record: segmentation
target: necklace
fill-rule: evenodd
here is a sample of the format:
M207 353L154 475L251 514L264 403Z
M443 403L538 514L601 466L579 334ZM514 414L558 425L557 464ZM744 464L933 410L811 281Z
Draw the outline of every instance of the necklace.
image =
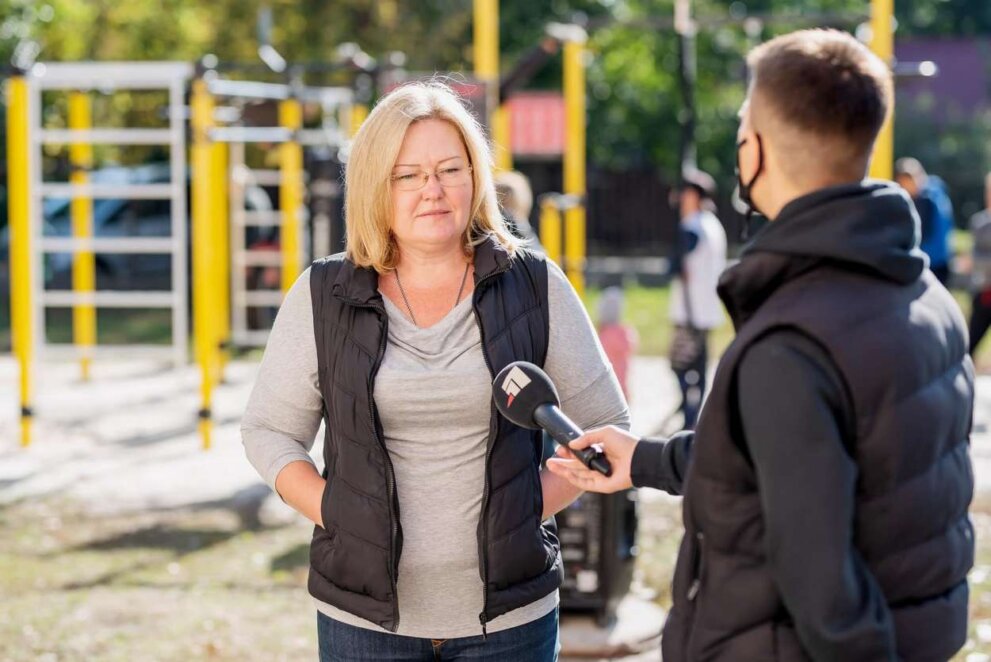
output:
M396 281L400 291L403 300L410 318L415 327L419 327L412 309L400 279L398 269L394 270ZM466 263L465 268L459 289L452 309L457 306L460 301L467 277L470 263Z

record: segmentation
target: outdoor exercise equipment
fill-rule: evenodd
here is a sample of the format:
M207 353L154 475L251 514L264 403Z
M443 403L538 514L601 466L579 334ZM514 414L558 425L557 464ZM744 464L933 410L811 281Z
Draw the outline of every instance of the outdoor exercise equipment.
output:
M21 445L30 444L33 397L33 372L36 359L71 356L80 358L83 379L88 379L93 358L102 354L152 356L166 356L176 365L185 364L187 353L187 303L185 215L185 134L183 92L193 67L176 62L108 63L37 63L8 82L8 153L10 194L12 327L14 347L20 369ZM161 145L169 147L169 181L164 183L109 183L89 181L93 145ZM99 346L96 342L96 308L163 308L172 310L172 346ZM93 201L107 199L171 201L171 235L166 237L96 237L93 231ZM167 128L91 128L90 94L114 91L163 91L168 92ZM171 261L171 291L95 290L95 255L100 254L169 254ZM73 170L68 184L43 181L41 162L44 145L69 145ZM72 290L46 290L42 277L45 255L70 252L73 260ZM43 202L53 199L71 200L72 237L45 236L43 229ZM72 307L75 344L65 345L48 343L45 332L46 308ZM69 92L67 129L44 128L42 121L42 93L48 91Z

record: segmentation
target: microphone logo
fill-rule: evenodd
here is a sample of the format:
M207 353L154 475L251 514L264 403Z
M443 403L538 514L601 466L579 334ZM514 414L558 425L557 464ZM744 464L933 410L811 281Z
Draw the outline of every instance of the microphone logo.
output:
M511 407L515 397L532 381L518 366L514 366L507 375L501 386L502 390L508 395L507 407Z

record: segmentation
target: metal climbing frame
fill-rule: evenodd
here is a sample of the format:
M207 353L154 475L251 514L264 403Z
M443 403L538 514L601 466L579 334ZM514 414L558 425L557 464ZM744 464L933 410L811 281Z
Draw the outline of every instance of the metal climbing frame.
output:
M185 190L185 132L183 108L184 84L193 72L190 64L165 62L115 63L37 63L30 71L10 79L8 152L10 169L12 291L14 344L21 371L21 444L30 443L33 396L32 370L36 357L71 356L81 358L84 379L88 376L89 362L95 355L132 353L161 355L162 347L137 346L102 348L96 345L96 308L167 308L172 310L172 346L165 348L167 357L178 366L186 361L187 345ZM94 144L137 145L164 145L170 148L169 182L120 185L88 181ZM168 129L121 128L91 128L88 92L117 90L164 90L169 93ZM171 237L93 237L92 201L96 199L171 199ZM169 254L172 262L172 291L104 291L95 289L95 253L142 254ZM74 170L68 184L43 181L41 163L42 151L45 145L68 145ZM73 257L73 289L46 291L42 277L45 254L70 253ZM43 202L53 198L70 199L72 223L72 237L44 236ZM74 343L70 345L49 345L45 332L46 307L73 307ZM69 129L49 129L42 126L42 93L51 89L69 92Z
M228 99L274 100L279 103L279 127L232 126L211 128L208 135L211 141L228 144L230 216L230 338L233 345L241 347L261 347L266 343L269 329L250 328L248 309L278 307L284 295L304 267L309 252L302 228L304 217L305 173L303 169L303 147L341 146L348 138L336 119L342 107L352 113L353 91L342 87L308 87L280 84L213 79L208 82L207 89L212 96ZM278 169L253 169L246 165L245 144L258 142L278 145ZM279 187L278 209L246 208L246 189L251 186ZM279 250L252 248L246 244L246 233L249 227L267 227L279 229ZM279 290L251 288L247 276L248 268L279 269ZM302 129L302 102L318 103L324 111L324 127L317 129Z
M184 87L193 70L188 63L152 62L144 63L54 63L34 65L27 80L30 88L29 133L32 237L37 248L32 253L32 298L35 319L34 332L39 355L68 356L111 354L119 357L123 349L118 346L102 348L95 344L95 329L86 334L87 343L62 346L47 343L45 336L45 309L57 306L72 306L76 311L102 307L125 308L170 308L172 313L172 342L170 347L128 346L125 353L166 356L178 367L187 361L188 327L187 313L185 128L183 106ZM136 90L169 92L168 128L96 128L44 129L41 124L42 91L61 90L75 94L95 91ZM167 145L170 152L170 177L167 183L127 184L89 183L85 164L74 158L78 167L69 184L43 182L41 160L43 145L62 144L75 148L97 144L130 145ZM94 237L91 223L77 221L81 212L74 213L73 238L43 236L43 200L52 198L69 198L80 210L90 207L93 199L162 199L171 201L171 237ZM93 253L166 254L171 256L172 287L170 291L97 291L92 273L81 282L77 275L72 290L46 290L40 276L45 253L73 253L75 272L92 260ZM78 95L70 99L71 124L79 125L78 116L88 117L88 109L78 109L88 101Z

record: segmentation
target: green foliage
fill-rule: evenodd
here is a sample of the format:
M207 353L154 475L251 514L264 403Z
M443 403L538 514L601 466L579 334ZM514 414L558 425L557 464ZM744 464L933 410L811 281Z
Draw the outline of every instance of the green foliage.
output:
M903 34L932 35L944 36L948 35L969 36L991 34L991 4L985 0L896 0L895 5L895 12L899 27Z
M210 52L224 61L258 62L256 24L259 7L270 6L273 18L272 43L290 62L329 61L343 42L355 42L376 58L393 51L404 52L409 71L471 71L472 3L468 0L213 0L166 0L131 2L115 0L0 0L0 57L7 63L19 41L33 39L42 45L41 60L197 59ZM671 24L675 0L500 0L500 45L503 71L540 40L547 22L591 21L588 71L589 155L594 164L605 167L655 166L672 178L678 170L679 118L683 104L677 81L677 43ZM864 0L692 0L692 11L700 26L697 38L696 132L699 166L713 173L725 189L732 188L736 113L745 91L744 53L760 40L800 27L826 24L851 30L866 18L870 4ZM895 3L900 35L991 34L991 4L985 0L899 0ZM959 141L967 155L985 142L983 133L960 125L941 141ZM559 88L561 59L557 56L537 75L530 86ZM916 131L916 125L899 113L899 130Z

